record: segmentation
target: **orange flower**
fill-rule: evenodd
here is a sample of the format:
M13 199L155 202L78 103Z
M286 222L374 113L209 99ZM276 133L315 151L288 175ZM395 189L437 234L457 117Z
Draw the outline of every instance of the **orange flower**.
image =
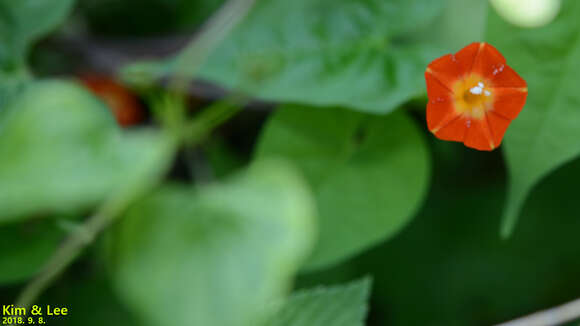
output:
M492 150L499 146L510 122L515 119L525 104L527 93L527 84L513 69L506 65L506 60L497 49L484 42L471 44L462 49L454 55L449 54L435 60L428 65L425 75L429 100L426 113L428 128L438 138L444 140L463 142L465 146L486 151Z

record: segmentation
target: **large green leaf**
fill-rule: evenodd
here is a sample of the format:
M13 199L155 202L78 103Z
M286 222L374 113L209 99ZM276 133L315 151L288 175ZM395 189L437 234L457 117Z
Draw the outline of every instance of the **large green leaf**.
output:
M266 325L273 326L363 326L367 310L367 302L370 292L371 283L369 279L364 279L347 285L328 287L330 288L322 287L298 292L292 295L282 307Z
M403 112L381 117L340 109L325 109L315 110L305 106L288 105L280 108L271 118L264 129L257 148L256 157L282 157L291 161L301 168L315 192L320 219L320 237L316 248L306 267L308 269L319 268L342 260L392 236L409 221L421 203L428 184L430 162L424 141L417 127Z
M30 79L26 65L26 56L31 44L39 38L53 29L66 17L74 4L74 0L0 0L0 111L4 110L10 101Z
M580 91L580 63L577 59L580 55L580 22L577 18L580 13L580 1L569 0L563 2L561 13L554 22L545 27L536 29L522 29L510 25L494 14L489 16L488 40L502 51L516 71L528 82L529 95L526 106L507 131L504 144L511 184L503 219L502 233L505 237L511 233L528 192L545 176L558 167L580 154Z
M30 44L37 39L50 31L66 17L74 4L74 0L0 0L0 70L6 70L15 69L16 66L22 63Z
M21 72L10 74L5 74L2 72L0 72L0 112L6 108L9 104L12 99L19 93L30 80L29 76L23 71L19 71Z
M442 0L445 4L445 9L442 14L435 19L431 24L425 26L417 33L411 37L418 42L432 42L440 46L445 49L447 53L454 53L472 42L483 41L487 21L488 1L482 0Z
M68 211L85 207L105 198L134 177L144 167L151 163L160 153L162 138L152 133L141 132L121 133L107 108L85 90L71 83L58 81L43 81L29 85L0 116L0 223L39 213Z
M286 101L317 105L342 105L364 111L380 113L390 112L402 103L425 92L423 72L430 60L443 53L425 42L403 41L409 34L432 21L441 12L443 0L397 0L393 1L373 0L362 1L346 0L263 0L208 59L198 76L229 88L238 88L265 100ZM127 71L144 69L160 75L188 73L182 64L188 60L177 54L177 60L171 60L160 66L135 66Z
M279 299L288 290L291 279L302 261L310 251L313 240L314 205L307 187L296 171L280 161L256 163L246 172L224 183L195 190L184 186L163 189L139 203L124 217L113 236L111 249L113 279L122 298L151 325L162 325L168 322L183 325L254 326L264 319L268 303Z

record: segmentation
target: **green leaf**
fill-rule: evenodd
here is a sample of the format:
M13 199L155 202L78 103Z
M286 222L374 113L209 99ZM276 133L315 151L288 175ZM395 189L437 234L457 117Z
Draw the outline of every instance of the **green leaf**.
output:
M113 279L122 298L151 325L164 325L169 320L178 325L192 325L251 326L258 325L266 316L266 305L284 295L289 288L290 282L299 265L310 251L313 240L314 206L306 184L293 169L280 160L255 163L245 173L237 175L224 183L195 190L184 186L165 188L140 202L124 217L112 237L111 255Z
M394 1L372 0L364 1L342 0L264 0L259 2L250 14L208 59L198 76L226 87L239 89L266 100L301 103L323 106L335 105L346 106L362 111L387 113L411 98L425 93L423 72L427 64L442 52L425 42L409 42L401 41L409 34L432 21L443 9L443 0L398 0ZM169 74L187 74L179 63L183 61L178 54L175 59L158 66L129 67L126 71L141 70L163 76Z
M6 108L14 97L19 93L26 83L31 80L26 65L26 56L32 43L56 27L68 14L72 8L75 0L0 0L0 112Z
M561 13L554 22L545 27L534 29L517 28L505 22L495 14L491 14L489 19L488 38L505 56L510 64L527 81L529 90L527 103L520 115L510 126L505 137L504 146L510 178L510 186L507 203L505 208L501 232L504 237L511 235L520 211L530 190L544 177L557 168L580 154L580 98L578 76L580 76L580 64L577 59L580 55L580 22L577 18L580 13L580 2L571 0L563 2Z
M31 43L49 32L65 19L72 8L75 0L0 0L0 45L0 64L1 70L12 69L16 66L23 63L23 59L26 55Z
M413 39L419 42L433 42L446 49L447 53L454 53L472 42L483 41L487 22L488 1L476 0L444 0L445 4L445 9L442 14L435 19L432 23L422 29L420 33L413 35Z
M37 273L47 259L59 245L63 236L63 232L57 226L53 220L45 219L38 219L15 224L5 225L0 227L0 256L0 284L19 282L27 279Z
M404 113L391 114L385 117L374 116L343 109L328 109L314 110L308 106L288 105L277 109L263 130L257 149L256 158L281 157L291 161L300 167L315 192L320 220L320 234L317 246L305 269L315 269L336 263L396 234L413 216L423 199L428 183L430 163L425 143L418 129Z
M0 72L0 112L4 110L9 104L12 99L17 96L30 80L28 76L22 71L21 74L17 74L7 75Z
M371 286L371 282L368 278L345 285L329 287L329 288L324 287L298 292L292 295L282 307L271 319L265 326L363 326L365 317L367 312L367 302Z
M207 159L213 175L217 178L222 178L242 168L246 163L243 157L232 148L230 144L227 144L222 138L214 137L207 141L203 146L204 153Z
M0 223L26 217L32 214L52 212L68 212L94 204L108 196L138 174L141 169L157 157L163 145L162 138L151 132L140 132L122 133L107 108L84 89L71 83L58 81L45 81L30 84L11 104L6 110L0 113L0 201Z

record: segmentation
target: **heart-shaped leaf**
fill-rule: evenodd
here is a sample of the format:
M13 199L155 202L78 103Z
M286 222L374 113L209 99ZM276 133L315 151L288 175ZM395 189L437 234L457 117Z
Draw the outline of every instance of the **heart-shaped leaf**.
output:
M423 199L428 183L430 162L425 143L418 129L410 119L402 113L392 114L385 117L375 116L342 109L314 110L306 106L289 105L279 108L273 115L263 130L257 149L256 157L283 157L300 167L315 192L320 220L320 234L317 246L306 267L308 269L320 268L340 261L396 234L413 216Z
M168 320L179 325L257 326L267 317L269 303L280 299L289 288L291 279L302 261L310 251L313 240L314 205L306 184L295 171L282 161L258 162L244 172L223 183L195 190L185 186L165 188L136 204L121 221L113 234L110 248L113 278L119 293L132 309L152 325L166 324Z

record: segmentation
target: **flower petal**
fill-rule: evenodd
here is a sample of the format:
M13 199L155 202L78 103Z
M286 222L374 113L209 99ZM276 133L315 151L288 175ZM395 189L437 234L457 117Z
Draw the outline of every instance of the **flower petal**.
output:
M448 123L451 119L455 118L457 114L454 109L453 97L451 91L438 79L430 72L426 71L425 74L428 96L429 100L427 106L427 122L429 130L433 132L437 130L443 125Z
M515 88L498 88L494 90L494 101L493 108L491 111L507 119L512 120L516 118L522 109L526 101L527 94L527 90Z
M511 121L502 116L499 115L492 111L486 114L486 118L492 135L495 147L498 147L501 143L505 133Z
M473 65L472 72L486 79L493 81L494 77L507 68L506 64L506 60L500 52L496 48L489 44L484 42L481 42Z
M428 98L434 101L444 101L442 100L451 101L452 99L452 91L446 86L430 72L426 71L425 74L426 83L427 91Z
M444 56L434 60L427 66L426 74L429 74L436 79L443 85L451 91L454 84L461 74L460 68L454 56L450 54Z
M467 121L463 115L459 115L447 123L441 126L438 130L434 131L435 136L442 140L456 141L463 142L466 134L467 128Z
M486 119L473 119L465 121L468 126L464 142L465 146L479 150L486 151L490 151L496 148L497 146L494 141L491 131Z
M480 47L480 43L472 43L459 51L454 55L456 61L459 68L459 76L463 78L471 72L475 60Z
M460 114L455 111L453 102L449 101L429 101L427 105L427 114L426 112L428 129L432 132L436 132L455 118Z
M511 67L505 65L503 69L497 71L497 72L491 79L493 86L491 87L496 88L506 87L511 88L526 88L527 86L525 80L518 75Z

